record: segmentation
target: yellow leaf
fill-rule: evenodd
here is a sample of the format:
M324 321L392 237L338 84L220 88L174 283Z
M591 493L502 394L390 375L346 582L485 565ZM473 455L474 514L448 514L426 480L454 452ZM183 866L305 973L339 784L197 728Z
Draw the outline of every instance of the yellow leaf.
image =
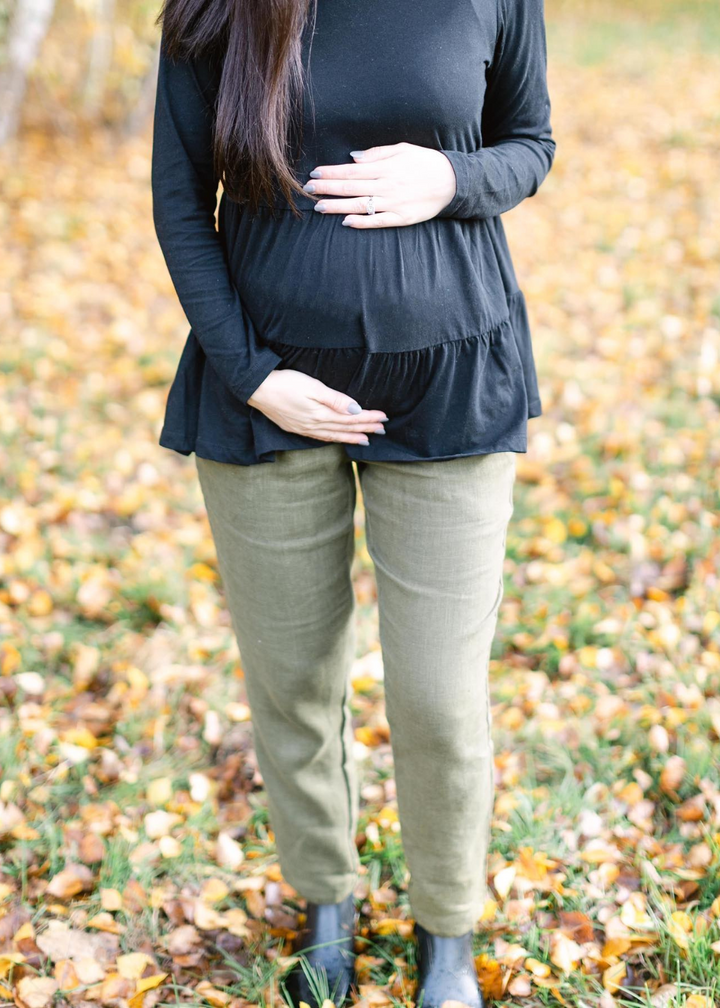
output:
M510 865L494 875L493 882L496 890L501 899L506 899L510 892L516 876L517 870L515 865Z
M10 972L14 965L18 965L25 962L25 956L18 952L8 952L4 953L0 953L0 979L5 978Z
M225 882L220 879L214 878L209 878L203 885L200 893L200 897L203 902L210 904L218 903L225 899L228 895L230 891Z
M182 846L176 838L171 836L162 836L158 842L158 844L162 857L168 859L179 857L182 852Z
M101 912L88 920L86 926L100 931L118 935L124 932L125 928L118 922L107 912Z
M623 905L620 912L620 918L623 924L634 930L652 930L654 926L652 920L646 911L646 898L644 894L640 892L632 892Z
M714 1008L714 1001L703 994L695 993L687 997L682 1008Z
M578 965L583 953L582 947L572 939L559 930L551 932L550 939L551 950L550 955L550 961L563 972L570 972Z
M122 955L117 958L116 966L119 973L122 977L132 980L139 980L147 966L153 963L152 958L146 954L137 952Z
M86 728L81 727L67 730L60 735L60 741L89 750L94 750L98 745L97 738Z
M413 929L413 922L410 920L402 920L394 918L383 918L372 923L371 928L372 932L381 935L386 935L397 934L404 937L410 937Z
M671 916L668 926L668 932L680 949L687 950L689 947L688 932L692 931L692 921L686 913L682 912L674 912Z
M231 702L226 705L225 712L229 720L235 723L241 723L251 721L251 711L247 704L235 702Z
M548 977L551 973L551 969L549 965L538 960L532 957L530 957L525 960L524 965L534 976L541 977Z
M60 990L65 991L73 990L81 984L74 963L69 959L65 959L57 962L54 969L54 975Z
M122 909L123 903L122 895L117 889L107 888L101 888L100 893L102 910L115 912Z
M603 985L605 989L611 993L617 992L620 988L623 980L625 979L627 970L625 962L620 962L612 965L603 971Z
M34 939L35 935L35 931L31 922L27 922L22 925L14 935L13 939L15 943L28 939Z
M144 993L149 990L157 988L167 979L168 973L164 972L164 973L155 974L138 980L137 985L137 993Z
M172 782L170 778L165 777L158 778L150 782L146 790L146 794L148 802L153 805L163 805L170 801L173 793L172 786Z
M224 1008L232 1000L229 994L216 988L208 981L200 981L194 991L215 1008Z

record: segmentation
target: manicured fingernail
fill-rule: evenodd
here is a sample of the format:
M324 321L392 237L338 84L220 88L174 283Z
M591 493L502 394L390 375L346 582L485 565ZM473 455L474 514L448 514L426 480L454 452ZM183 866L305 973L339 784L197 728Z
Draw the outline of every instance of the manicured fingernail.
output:
M315 187L314 183L308 183L304 184L303 188L306 192L310 193L314 193L315 191Z
M342 226L351 226L351 222L344 220L341 222Z
M362 407L355 402L351 402L346 411L350 414L357 414L362 412Z
M311 178L321 178L322 174L321 170L317 169L313 169L309 174Z
M326 211L328 205L322 201L319 202L314 205L314 210L321 213Z
M375 428L375 433L382 434L380 435L385 435L386 433L385 429L382 427L377 427L379 428Z
M351 150L350 155L355 158L360 158L364 155L364 151L352 151Z
M361 444L367 446L369 445L369 440L367 437L365 438L359 442Z

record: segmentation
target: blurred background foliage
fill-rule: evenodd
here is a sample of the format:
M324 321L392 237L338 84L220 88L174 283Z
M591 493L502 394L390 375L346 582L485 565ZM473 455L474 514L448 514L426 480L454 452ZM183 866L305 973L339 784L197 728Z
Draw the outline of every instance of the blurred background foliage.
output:
M160 4L146 0L0 0L0 66L6 78L14 73L30 82L30 94L22 110L27 126L69 133L99 126L133 130L142 128L146 120L154 73L159 30L155 23ZM571 56L583 66L604 60L619 46L634 49L638 54L652 46L717 51L720 46L720 5L713 0L546 0L549 42L555 57ZM16 69L12 62L20 49L22 66Z
M243 677L193 463L156 445L167 394L188 329L151 227L150 128L157 47L156 5L116 0L0 0L0 235L0 998L21 1008L47 1008L58 997L78 1007L147 1008L183 1003L225 1008L281 1003L277 982L301 916L297 896L281 876L255 758ZM488 903L475 936L476 968L488 997L533 1005L716 1008L720 1005L720 10L717 0L547 0L549 78L558 155L543 188L504 217L519 280L528 297L544 414L530 422L528 454L519 454L515 512L508 534L505 590L491 664L496 782ZM359 632L352 701L357 757L362 763L360 993L364 1008L409 1004L414 990L414 952L384 696L375 585L359 506L354 574Z

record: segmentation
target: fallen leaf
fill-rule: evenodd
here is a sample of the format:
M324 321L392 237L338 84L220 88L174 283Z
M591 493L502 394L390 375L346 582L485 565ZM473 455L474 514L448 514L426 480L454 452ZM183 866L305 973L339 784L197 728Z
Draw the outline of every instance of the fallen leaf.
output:
M201 941L200 935L195 927L191 925L185 925L176 929L166 936L164 942L164 946L172 956L190 954Z
M79 986L81 982L78 976L75 965L71 959L61 960L55 964L54 972L54 976L58 984L59 990L66 991L72 990Z
M78 864L71 864L52 878L47 887L46 893L56 898L66 900L85 891L90 891L94 884L94 877L92 872L86 865Z
M51 1003L58 989L58 983L56 979L49 977L34 977L26 976L19 980L16 990L16 999L21 1008L44 1008Z
M109 888L104 888L100 890L101 906L103 910L110 912L115 912L123 908L123 896L117 889Z
M227 832L220 832L217 839L215 858L219 866L233 870L237 869L244 862L244 853L242 848Z
M139 980L147 966L154 964L152 959L148 954L136 952L119 956L116 963L116 967L119 974L126 979L135 980Z
M116 935L122 934L125 930L124 925L114 919L110 913L106 912L101 912L88 920L86 927Z
M109 934L91 934L82 931L68 929L66 924L58 924L58 926L51 928L38 935L36 941L41 950L54 962L64 959L83 960L95 960L105 964L115 960L118 950L118 938Z

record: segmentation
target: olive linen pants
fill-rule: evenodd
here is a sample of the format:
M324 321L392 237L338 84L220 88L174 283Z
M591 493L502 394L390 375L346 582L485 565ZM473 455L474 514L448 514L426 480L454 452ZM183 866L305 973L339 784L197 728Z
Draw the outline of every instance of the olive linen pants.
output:
M495 778L488 683L488 661L503 592L503 565L517 469L514 451L433 461L356 462L365 511L367 544L376 572L387 719L390 727L402 841L409 871L408 894L414 918L433 934L454 936L472 929L487 899L486 867ZM243 665L256 749L283 876L303 898L319 903L339 902L355 888L359 860L355 840L360 792L353 752L349 675L355 657L354 594L350 573L354 549L355 469L340 443L276 452L276 462L245 466L195 458L218 559L219 569Z

